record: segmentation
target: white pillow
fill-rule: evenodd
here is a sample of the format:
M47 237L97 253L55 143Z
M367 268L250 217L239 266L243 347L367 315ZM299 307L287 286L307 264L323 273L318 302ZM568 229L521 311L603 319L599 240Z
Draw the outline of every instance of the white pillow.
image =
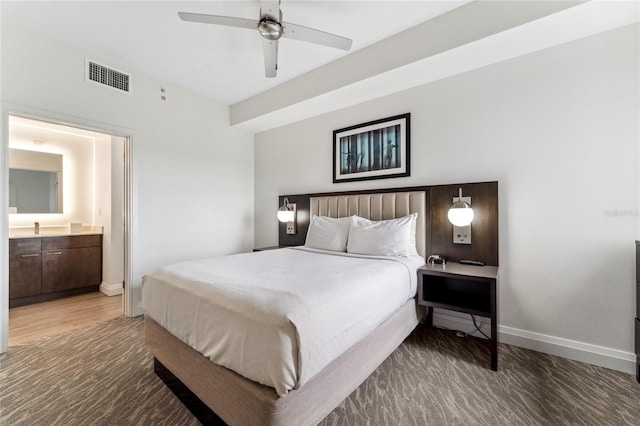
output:
M408 257L417 255L416 244L416 230L417 212L410 215L396 219L377 221L373 221L359 217L355 217L351 224L348 237L347 252L357 254L388 256L395 256Z
M305 243L305 247L334 251L342 252L346 251L347 240L352 219L352 217L336 218L321 216L313 216L312 220L308 229Z
M396 221L403 223L410 217L411 223L411 230L409 246L410 251L415 252L411 255L418 255L416 245L416 238L417 216L417 212L412 214L401 218L386 220L392 224ZM369 219L357 216L354 216L354 220L358 220L367 223L373 223L377 222Z

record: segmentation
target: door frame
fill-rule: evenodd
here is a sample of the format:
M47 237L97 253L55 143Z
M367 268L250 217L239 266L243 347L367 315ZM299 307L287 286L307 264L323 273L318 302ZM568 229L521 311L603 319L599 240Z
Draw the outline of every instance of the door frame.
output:
M84 118L67 115L9 103L3 103L0 125L1 130L0 169L0 185L3 195L0 199L0 344L0 354L8 351L9 301L9 290L8 267L9 263L8 242L9 238L8 229L8 160L9 116L11 115L89 130L124 138L124 190L123 210L124 256L124 271L123 308L125 316L130 317L135 315L136 310L133 305L132 290L132 264L134 220L135 216L133 198L132 150L133 130L116 125L89 120Z

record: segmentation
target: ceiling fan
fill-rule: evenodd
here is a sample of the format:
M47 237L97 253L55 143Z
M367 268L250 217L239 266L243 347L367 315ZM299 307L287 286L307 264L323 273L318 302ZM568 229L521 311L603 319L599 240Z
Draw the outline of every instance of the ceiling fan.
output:
M352 40L347 38L310 28L282 21L282 13L280 9L280 1L270 1L262 0L259 20L246 19L242 18L183 12L178 12L179 17L184 21L229 26L252 29L257 29L263 39L263 48L266 77L273 78L277 73L278 40L282 37L308 42L345 50L349 50L352 44Z

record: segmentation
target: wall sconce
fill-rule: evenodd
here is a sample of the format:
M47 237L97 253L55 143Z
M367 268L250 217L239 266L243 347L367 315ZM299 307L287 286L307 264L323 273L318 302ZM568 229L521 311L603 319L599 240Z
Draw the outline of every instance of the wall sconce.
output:
M278 210L277 215L278 221L286 223L286 234L296 234L296 203L289 203L288 197L287 199L285 196L283 204Z
M459 188L459 196L453 198L453 203L448 212L448 219L453 225L453 242L459 244L471 244L471 223L474 217L474 212L471 206L471 197L462 197L462 188Z

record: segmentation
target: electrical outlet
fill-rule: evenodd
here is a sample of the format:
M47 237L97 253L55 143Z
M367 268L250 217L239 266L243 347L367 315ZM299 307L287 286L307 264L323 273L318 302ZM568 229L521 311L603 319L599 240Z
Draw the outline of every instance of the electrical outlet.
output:
M453 242L456 244L471 244L471 224L463 227L453 226Z

